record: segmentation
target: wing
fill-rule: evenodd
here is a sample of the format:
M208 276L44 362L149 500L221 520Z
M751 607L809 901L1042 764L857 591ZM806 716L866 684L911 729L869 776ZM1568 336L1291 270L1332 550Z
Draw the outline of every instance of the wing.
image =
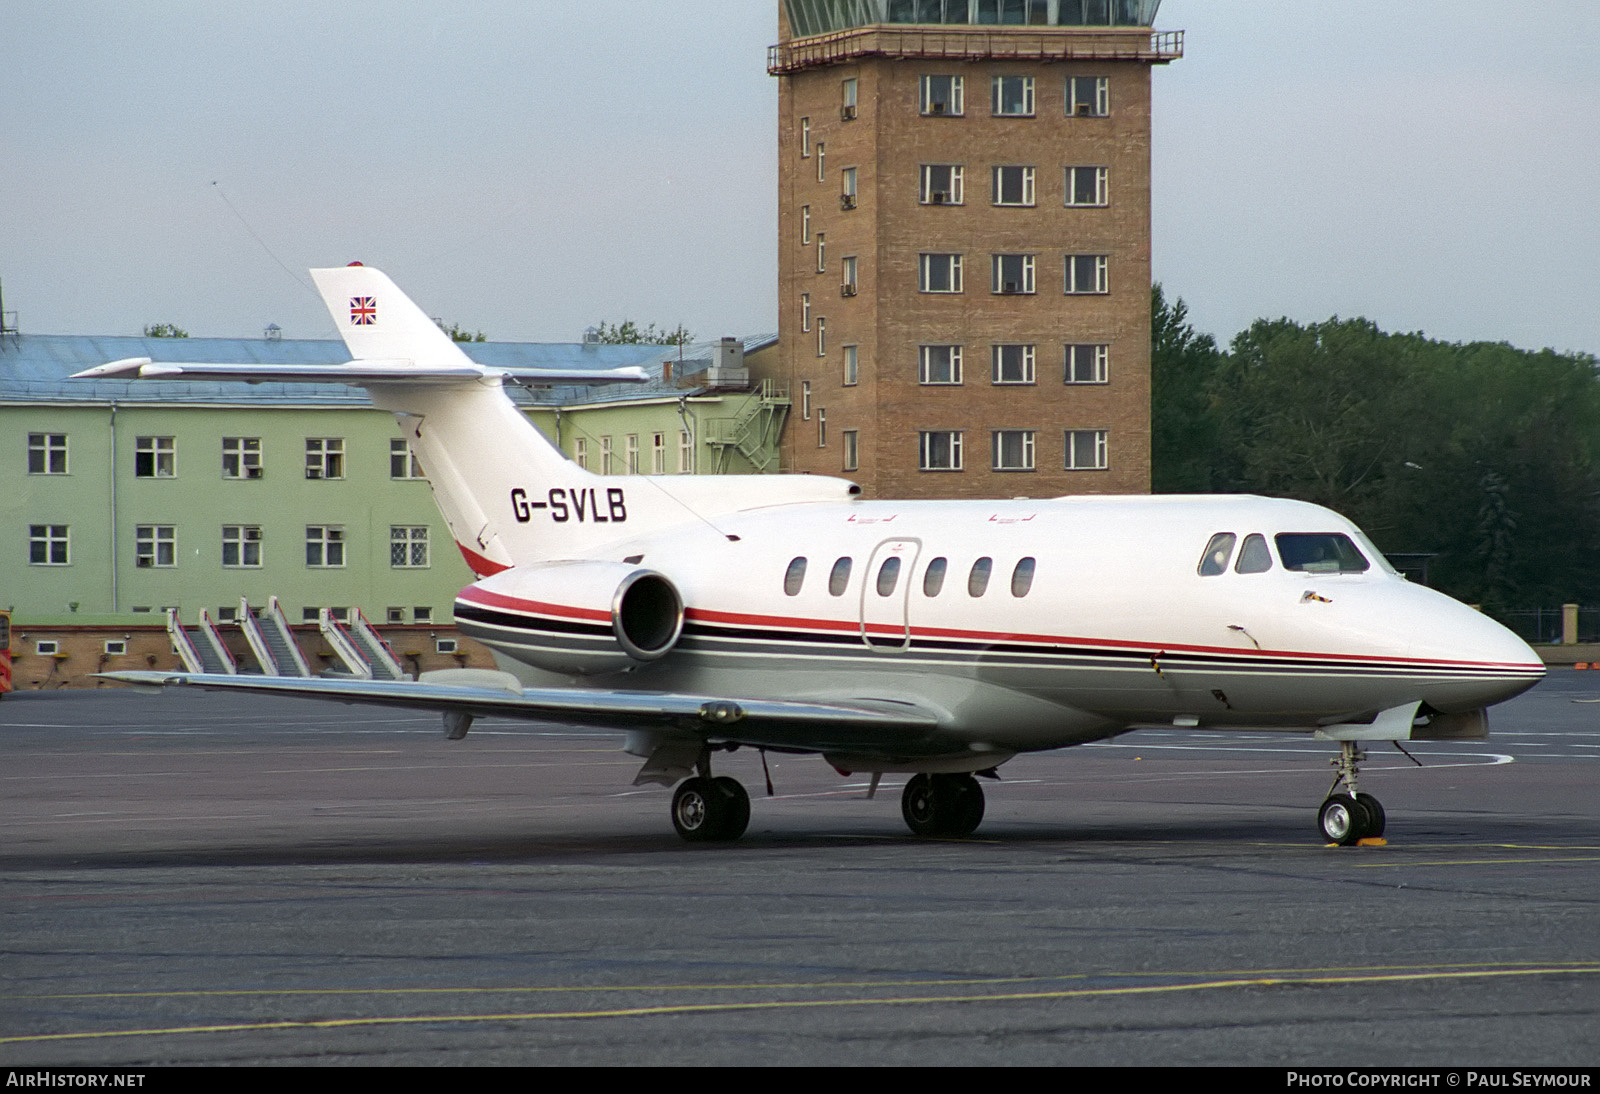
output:
M397 681L131 671L97 674L103 678L144 687L182 686L437 711L444 714L447 736L463 737L475 717L494 716L563 722L632 732L627 750L648 759L637 780L670 783L683 776L708 743L728 743L805 752L881 750L910 753L926 751L940 720L933 711L907 702L869 698L819 702L573 688L526 688L511 674L485 670L461 669L427 673L418 681Z
M635 366L606 370L568 370L521 368L489 368L472 364L419 367L410 361L365 360L335 365L311 364L248 365L193 363L157 363L148 358L128 358L74 373L73 379L168 380L178 378L225 381L304 383L338 383L367 386L389 383L408 384L456 383L478 379L515 379L525 383L574 385L647 382L649 377L642 368Z

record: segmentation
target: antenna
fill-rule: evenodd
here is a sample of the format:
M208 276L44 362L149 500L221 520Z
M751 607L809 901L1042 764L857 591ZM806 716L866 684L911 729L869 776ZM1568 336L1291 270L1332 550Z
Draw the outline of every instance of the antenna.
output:
M9 335L15 348L20 348L20 335L17 312L4 310L3 291L3 286L0 286L0 348L3 348L6 336Z

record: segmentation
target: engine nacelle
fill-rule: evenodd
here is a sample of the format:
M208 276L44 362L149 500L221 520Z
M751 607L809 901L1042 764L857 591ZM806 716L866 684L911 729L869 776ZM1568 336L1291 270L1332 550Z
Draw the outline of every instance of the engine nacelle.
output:
M671 651L681 635L684 621L683 599L669 578L657 572L627 563L596 561L555 562L514 567L464 588L455 602L455 617L462 632L511 657L547 671L583 675L603 674L658 660Z

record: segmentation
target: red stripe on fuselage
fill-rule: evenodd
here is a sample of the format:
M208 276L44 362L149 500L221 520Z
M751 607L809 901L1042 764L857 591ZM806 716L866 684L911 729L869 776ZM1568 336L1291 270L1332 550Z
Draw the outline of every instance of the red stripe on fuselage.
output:
M475 575L481 578L489 577L509 569L508 565L497 563L471 550L457 540L457 545L469 567Z
M1459 669L1543 669L1542 663L1449 661L1397 656L1245 649L1166 643L943 628L911 627L912 639L948 639L991 643L1004 642L1056 646L1070 646L1143 651L1155 654L1183 653L1217 655L1261 661L1289 658L1307 661L1378 662L1394 665ZM694 622L784 630L861 634L861 620L829 620L716 611L705 609L686 609L686 618ZM460 599L502 609L569 618L609 621L608 612L526 600L469 587L460 594ZM902 624L867 624L868 633L902 635L907 631Z

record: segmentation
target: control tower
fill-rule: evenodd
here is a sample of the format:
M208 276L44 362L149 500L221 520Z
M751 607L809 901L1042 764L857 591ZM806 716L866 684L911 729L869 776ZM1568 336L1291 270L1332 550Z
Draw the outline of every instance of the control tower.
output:
M1152 30L1160 0L779 0L779 42L769 50L768 71L780 80L779 257L779 378L789 382L795 407L784 442L786 468L854 477L870 497L1048 497L1068 493L1147 492L1149 488L1150 68L1182 56L1182 33Z

